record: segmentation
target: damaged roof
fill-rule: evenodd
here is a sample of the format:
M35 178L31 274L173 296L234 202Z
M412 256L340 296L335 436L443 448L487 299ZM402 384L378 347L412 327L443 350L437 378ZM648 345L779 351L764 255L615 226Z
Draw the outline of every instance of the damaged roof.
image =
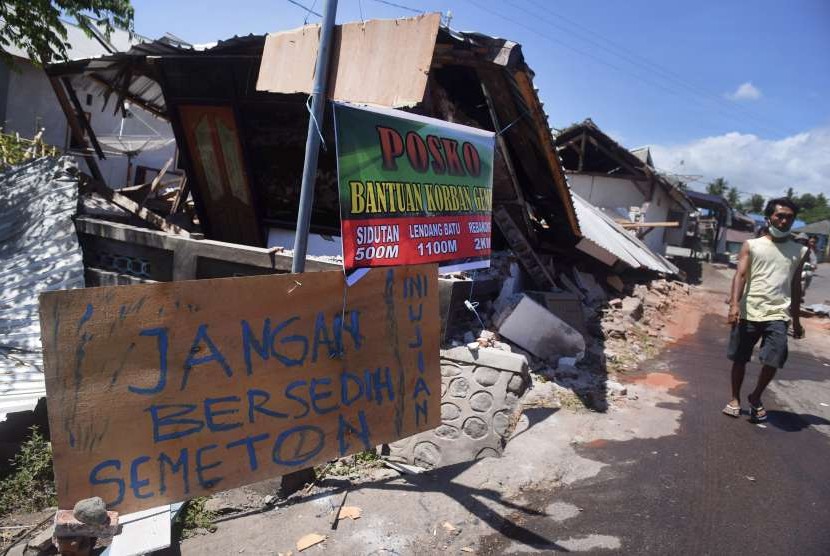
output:
M563 130L555 138L556 147L561 156L563 166L570 172L590 172L606 174L610 177L619 177L626 176L636 180L654 180L661 187L680 205L686 210L693 210L693 203L681 186L679 180L664 175L655 169L649 147L641 147L630 151L600 129L591 119L587 118L582 123L574 124Z
M575 193L573 193L574 203L584 238L577 244L577 248L610 266L621 264L632 269L645 269L665 274L674 274L678 273L678 268L663 257L653 252L640 240L632 233L626 230L610 217Z
M0 414L33 409L40 397L45 396L42 350L37 297L43 291L84 287L84 270L81 251L72 218L77 208L78 180L71 172L76 169L69 158L58 159L45 157L7 170L0 175L0 260L5 261L0 271Z
M172 122L200 222L209 238L261 246L264 236L254 230L237 233L220 231L246 228L227 225L227 219L211 210L209 190L194 171L180 112L184 105L234 106L244 155L251 168L251 196L254 202L234 213L232 219L249 221L262 228L269 222L288 227L296 217L295 174L301 170L302 157L293 145L295 137L305 136L306 93L281 94L255 90L261 67L291 67L291 49L278 49L262 57L268 39L263 35L233 38L206 49L189 48L163 40L137 45L128 52L48 67L50 75L83 75L97 82L108 95L132 102ZM419 64L408 69L428 74L422 101L411 110L428 116L498 132L512 166L497 156L501 182L498 192L494 179L494 202L503 202L532 241L535 234L547 235L548 240L574 244L581 236L569 189L543 106L533 85L533 72L526 64L518 43L476 33L460 33L441 26L434 35L426 34L430 42L425 68ZM371 42L370 30L381 32L391 23L370 21L337 26L345 42L348 34L366 57L380 48L366 49L362 41ZM338 53L335 48L332 65L359 71L362 85L392 86L378 75L365 73L362 58ZM339 211L325 208L328 185L319 186L319 176L312 227L321 222L320 207L337 222ZM439 19L434 15L392 21L391 25L417 25ZM309 26L277 35L315 35L317 27ZM279 146L279 157L261 155L270 142ZM329 172L323 152L317 176ZM337 82L356 82L337 69ZM303 121L302 131L296 130L288 122ZM411 101L411 94L400 97ZM392 93L393 106L398 98Z

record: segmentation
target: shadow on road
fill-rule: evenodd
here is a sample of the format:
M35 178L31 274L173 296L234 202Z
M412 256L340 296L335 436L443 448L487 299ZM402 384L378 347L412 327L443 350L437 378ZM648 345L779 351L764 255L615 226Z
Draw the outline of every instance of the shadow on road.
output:
M810 414L801 414L788 411L774 410L767 410L768 419L766 423L786 432L797 432L807 428L812 425L830 425L830 420Z
M527 505L518 504L507 500L499 490L491 488L477 488L457 483L455 479L478 462L474 460L431 470L421 474L403 475L391 478L354 484L347 479L327 478L320 482L320 486L331 488L308 495L294 495L286 502L290 505L334 495L362 490L395 491L410 493L438 493L452 498L473 515L507 538L523 544L532 549L568 552L566 548L526 528L522 524L528 517L546 517L546 513ZM553 415L558 409L537 407L524 409L528 422L526 428L515 434L511 440ZM267 512L275 508L267 507L217 519L215 523ZM502 506L504 516L485 501L492 502ZM419 502L427 513L433 513L432 509Z

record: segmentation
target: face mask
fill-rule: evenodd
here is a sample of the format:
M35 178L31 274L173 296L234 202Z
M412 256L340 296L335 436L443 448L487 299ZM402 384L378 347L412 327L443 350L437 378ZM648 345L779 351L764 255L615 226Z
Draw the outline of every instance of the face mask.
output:
M770 224L768 227L768 231L772 237L778 239L782 239L786 238L790 235L790 231L783 231Z

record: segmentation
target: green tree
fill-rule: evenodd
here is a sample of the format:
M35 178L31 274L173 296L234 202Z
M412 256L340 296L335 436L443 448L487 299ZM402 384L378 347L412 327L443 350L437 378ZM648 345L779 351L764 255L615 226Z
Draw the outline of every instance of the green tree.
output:
M787 190L786 195L787 198L793 200L797 197L796 196L794 189L790 186Z
M802 210L809 210L815 208L817 205L817 197L809 193L805 193L795 199L797 206Z
M729 204L734 208L738 208L740 205L740 194L737 187L730 187L727 191L726 198Z
M799 218L808 223L816 222L821 220L830 219L830 204L824 193L820 193L814 197L814 204L808 207L802 205L802 212L799 213ZM808 194L801 195L800 201L804 202L805 201L804 197L810 196L805 200L809 205L812 195Z
M13 63L13 58L7 49L12 46L25 50L32 62L41 64L67 59L67 30L60 18L71 18L77 21L82 29L91 37L88 26L96 22L107 36L116 28L133 31L134 12L129 0L0 0L0 59L10 67Z
M749 212L754 213L761 213L765 206L765 199L762 195L758 194L753 194L744 204L744 209Z
M708 194L722 196L726 193L728 186L728 181L723 178L724 177L720 177L715 179L707 185L706 190Z

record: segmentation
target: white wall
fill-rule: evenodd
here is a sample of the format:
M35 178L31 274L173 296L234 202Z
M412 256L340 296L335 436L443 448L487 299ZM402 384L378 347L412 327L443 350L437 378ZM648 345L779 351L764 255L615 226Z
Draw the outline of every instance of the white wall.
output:
M662 222L667 220L668 213L674 202L663 187L655 187L654 198L650 201L639 189L650 193L650 185L645 181L635 182L629 179L581 174L568 174L568 182L576 193L595 206L611 213L612 218L619 218L619 209L626 215L631 207L643 207L648 202L642 217L645 222ZM653 251L664 256L666 249L665 228L654 228L641 239Z
M16 59L16 71L10 71L4 131L8 133L17 133L26 138L32 138L40 127L45 128L44 137L46 143L64 150L69 147L68 125L50 83L44 72L25 60ZM92 126L97 136L117 135L122 118L113 114L115 97L111 97L106 109L102 111L104 100L98 88L93 87L92 83L75 81L74 86L83 110L90 112ZM124 135L155 135L152 131L138 121L139 116L164 138L173 139L172 129L168 123L133 105L131 109L138 116L124 121ZM127 170L127 157L122 154L108 154L106 160L99 160L98 164L104 177L110 187L119 188L125 185ZM159 169L175 152L175 140L160 150L143 152L133 159L133 177L136 164ZM77 157L82 168L87 167L82 158ZM87 104L87 93L92 94L91 104Z

